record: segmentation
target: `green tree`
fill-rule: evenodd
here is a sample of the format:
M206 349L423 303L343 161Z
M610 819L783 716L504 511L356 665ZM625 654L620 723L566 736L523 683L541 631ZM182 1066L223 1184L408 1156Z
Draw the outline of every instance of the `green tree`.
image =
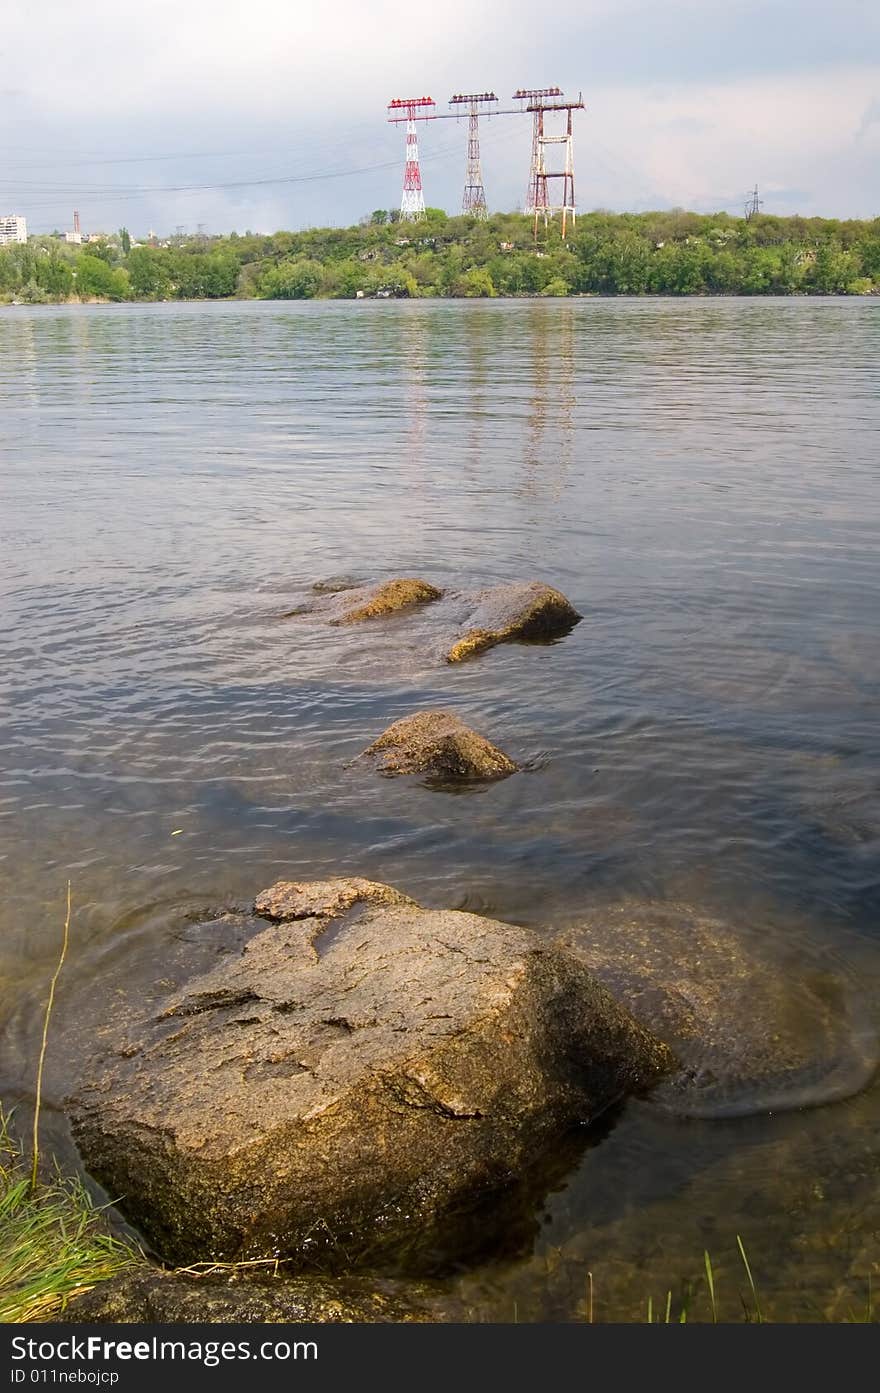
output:
M321 287L323 272L322 266L318 261L306 259L284 261L270 268L263 276L260 283L260 292L263 298L274 299L310 299L317 295Z
M114 258L113 248L104 240L87 243L89 257L96 258L102 260L108 264L112 265Z
M825 243L818 249L809 278L811 288L821 294L842 294L847 292L849 286L858 276L859 267L852 252L842 251L830 243Z
M158 299L167 297L171 291L171 283L169 259L167 253L148 246L142 246L131 249L127 259L127 265L133 294L139 298Z
M51 296L58 299L66 298L72 292L74 281L74 275L71 266L57 254L51 254L36 264L36 279L39 285Z
M495 297L497 292L488 271L481 267L472 267L461 274L454 283L451 294L458 297L473 298Z
M127 228L122 226L119 231L119 239L123 255L127 257L131 249L131 238Z
M75 270L76 288L79 295L89 297L93 296L118 301L130 298L130 283L127 271L121 268L113 269L103 259L83 253L78 259Z

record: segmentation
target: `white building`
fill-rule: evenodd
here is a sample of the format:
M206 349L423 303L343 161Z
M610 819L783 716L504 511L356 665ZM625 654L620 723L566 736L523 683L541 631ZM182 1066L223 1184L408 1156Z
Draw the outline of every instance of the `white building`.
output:
M12 243L27 243L27 226L25 217L18 215L0 215L0 245Z

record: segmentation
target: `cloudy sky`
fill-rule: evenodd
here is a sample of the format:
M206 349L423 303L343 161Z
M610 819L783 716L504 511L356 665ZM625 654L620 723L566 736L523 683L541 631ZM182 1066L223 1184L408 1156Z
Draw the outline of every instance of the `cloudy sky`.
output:
M451 0L431 6L394 0L259 0L156 0L130 7L113 0L4 0L0 41L0 212L23 212L34 232L70 227L75 206L86 229L245 231L353 222L373 209L400 203L404 128L385 123L391 97L430 94L443 112L453 92L492 89L506 100L517 87L559 85L570 95L582 90L587 109L576 118L575 160L579 208L633 209L676 206L740 211L747 190L757 183L767 211L866 217L880 216L880 2L874 0L614 0L556 0L545 8L529 0ZM520 207L528 174L530 117L504 115L483 125L483 176L491 208ZM422 126L423 183L428 203L457 212L464 175L466 125L448 119Z

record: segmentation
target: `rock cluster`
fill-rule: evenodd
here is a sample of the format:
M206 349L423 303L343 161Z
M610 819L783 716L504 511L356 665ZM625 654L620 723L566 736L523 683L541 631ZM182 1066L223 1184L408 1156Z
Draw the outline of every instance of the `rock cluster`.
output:
M382 582L329 590L320 583L312 600L283 617L313 617L335 626L352 625L397 615L410 617L412 623L429 607L430 623L425 625L424 642L429 652L437 652L446 662L457 663L504 642L550 642L567 635L582 617L561 592L539 581L505 583L474 592L443 590L420 578L395 578Z

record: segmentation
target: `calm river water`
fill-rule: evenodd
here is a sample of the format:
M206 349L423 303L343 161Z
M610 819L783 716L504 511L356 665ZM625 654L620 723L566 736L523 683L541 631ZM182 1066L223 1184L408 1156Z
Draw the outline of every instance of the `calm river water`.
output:
M427 905L475 909L551 932L621 898L667 901L728 919L738 934L834 979L836 998L866 1033L877 1026L880 888L880 302L793 300L164 305L0 310L0 569L3 581L0 766L0 1092L7 1102L30 1091L46 985L57 953L67 879L73 880L74 937L53 1034L50 1088L57 1103L68 1077L63 1004L101 987L101 967L141 932L162 933L183 905L249 897L276 878L356 873L397 884ZM547 1196L501 1247L439 1280L479 1320L581 1319L591 1272L596 1318L634 1319L699 1278L708 1248L725 1308L735 1317L744 1280L735 1245L741 1234L766 1306L779 1318L844 1312L865 1300L865 1276L880 1259L880 1090L868 1074L845 1099L723 1120L672 1116L647 1100L630 1103L557 1164ZM319 640L278 619L320 579L414 574L454 588L536 576L561 588L586 617L567 639L547 647L509 645L449 670L412 652L387 660L366 631L326 629ZM452 707L526 765L525 773L478 792L453 795L406 780L384 781L347 762L393 719L427 705Z

